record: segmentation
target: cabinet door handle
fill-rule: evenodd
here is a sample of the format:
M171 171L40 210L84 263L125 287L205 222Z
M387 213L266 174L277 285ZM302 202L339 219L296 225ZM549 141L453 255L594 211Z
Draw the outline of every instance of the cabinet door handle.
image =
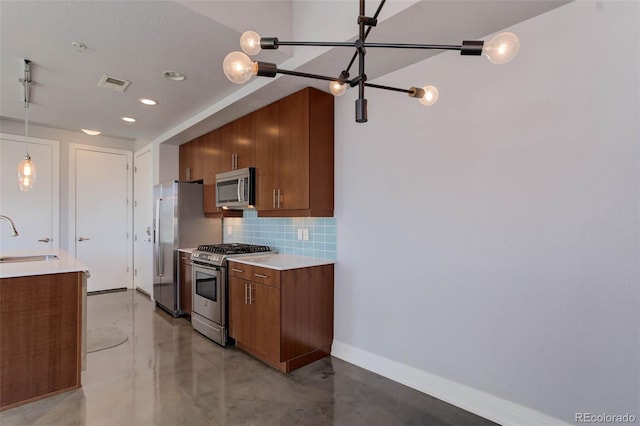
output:
M254 277L255 275L256 277L265 279L269 278L269 276L257 273L254 273Z
M276 189L273 189L273 207L275 210L276 206Z
M239 269L235 268L232 268L232 270L233 272L244 273L244 270Z
M277 207L279 210L280 206L281 192L281 191L279 188L277 191Z
M37 241L47 243L51 241L51 239L47 237L46 238L40 239Z
M253 304L254 299L253 296L253 288L252 284L249 284L249 304Z
M247 294L248 294L247 288L247 284L245 282L244 286L245 292L245 304L248 304L248 298Z

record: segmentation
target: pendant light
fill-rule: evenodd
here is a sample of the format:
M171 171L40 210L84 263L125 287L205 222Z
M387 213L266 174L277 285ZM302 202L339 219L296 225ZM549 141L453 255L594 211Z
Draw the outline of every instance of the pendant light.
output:
M356 122L361 123L367 122L367 100L364 96L365 87L405 93L411 98L417 99L421 105L428 106L432 105L438 100L438 91L436 87L429 85L422 87L399 88L376 84L369 82L365 70L365 57L368 48L411 49L456 50L462 55L480 56L485 55L493 64L503 64L511 60L519 51L519 40L515 34L507 32L499 34L486 43L481 40L465 40L459 45L414 44L388 43L370 43L366 40L372 28L377 25L380 12L386 0L381 1L374 15L370 17L365 15L365 0L359 0L358 39L352 42L320 42L298 41L281 41L275 37L262 37L254 31L247 31L241 36L240 43L243 52L235 51L228 54L223 61L223 71L229 80L238 84L245 83L254 76L268 77L272 78L279 74L329 81L329 90L335 96L341 96L348 88L357 87L359 96L356 102ZM344 47L356 49L347 67L339 73L339 77L334 77L282 69L273 63L254 61L249 57L258 53L263 49L278 49L279 46L307 46ZM358 58L358 74L350 79L350 69Z
M28 117L30 93L29 89L32 82L30 73L31 71L31 62L25 59L24 78L19 80L23 85L24 89L25 124L25 158L19 164L17 174L20 191L28 192L32 188L36 181L37 177L36 168L29 154L28 149L29 144L28 139Z

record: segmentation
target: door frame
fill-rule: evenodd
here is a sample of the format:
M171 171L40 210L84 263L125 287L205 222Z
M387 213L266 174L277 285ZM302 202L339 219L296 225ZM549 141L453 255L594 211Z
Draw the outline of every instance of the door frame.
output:
M51 225L52 231L52 247L56 247L61 248L60 231L60 146L60 142L56 140L28 137L28 143L35 143L47 145L52 148L52 178L51 187L52 203L51 207L52 211ZM5 140L26 143L27 137L12 134L0 133L0 139ZM35 184L42 183L40 178ZM17 171L17 163L15 166Z
M79 150L87 150L105 153L118 154L125 155L127 159L127 231L128 238L127 251L127 289L133 289L133 240L133 168L131 167L133 156L133 152L129 150L102 147L98 146L81 144L69 143L69 163L68 167L69 171L68 190L68 237L69 253L76 258L76 246L75 242L76 230L76 171L74 166L76 161L76 152Z
M150 180L151 184L149 190L152 195L153 193L153 156L152 145L150 144L133 153L134 180L133 184L134 188L133 197L133 236L132 240L133 254L133 285L135 289L141 291L151 297L153 292L153 263L151 263L151 267L149 271L150 285L150 290L143 287L136 286L135 273L140 264L138 259L136 258L135 243L135 235L143 235L144 230L136 229L136 213L135 204L137 197L135 190L136 181L135 177L136 169L138 166L138 158L148 152L150 156L149 173L151 178ZM150 214L152 227L153 227L153 194L151 197L151 210ZM151 244L151 257L153 260L153 244Z

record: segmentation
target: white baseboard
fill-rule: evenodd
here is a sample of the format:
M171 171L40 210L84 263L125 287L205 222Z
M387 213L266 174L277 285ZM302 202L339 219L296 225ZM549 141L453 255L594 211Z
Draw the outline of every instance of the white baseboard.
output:
M338 341L333 340L331 355L338 358L373 372L485 418L505 426L568 426L569 424L558 419L512 402L478 390L394 361Z

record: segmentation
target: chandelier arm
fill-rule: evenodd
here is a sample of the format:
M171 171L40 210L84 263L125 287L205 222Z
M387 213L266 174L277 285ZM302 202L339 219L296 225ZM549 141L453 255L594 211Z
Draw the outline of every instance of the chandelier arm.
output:
M282 41L278 40L277 46L305 46L328 47L354 47L356 42L331 42L299 41Z
M445 45L423 44L415 44L393 43L364 43L364 48L386 48L409 49L418 49L441 50L462 50L463 46L461 45Z
M330 81L338 81L342 83L347 83L348 85L352 81L348 79L338 78L315 74L306 73L295 71L278 68L277 67L276 72L280 74L290 75L300 77L310 78L319 80Z
M375 84L373 83L365 83L365 86L373 88L386 90L391 91L406 93L410 94L414 92L410 89L405 89L388 86Z

